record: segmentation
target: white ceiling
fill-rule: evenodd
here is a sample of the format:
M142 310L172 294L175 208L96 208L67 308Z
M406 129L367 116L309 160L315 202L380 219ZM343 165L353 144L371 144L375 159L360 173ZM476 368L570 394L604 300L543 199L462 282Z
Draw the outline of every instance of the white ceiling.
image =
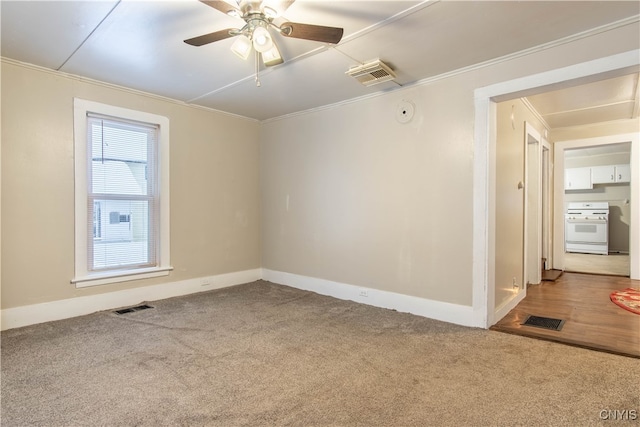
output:
M627 156L630 156L631 150L631 142L624 142L622 143L610 144L598 146L593 146L581 148L567 149L564 150L565 158L575 158L588 157L601 156L615 154L619 154Z
M640 89L639 80L640 74L634 73L615 78L604 80L527 97L529 102L551 129L585 125L593 123L638 118L640 111Z
M231 38L200 47L187 46L182 40L230 27L241 28L243 21L226 15L196 0L168 1L1 1L1 53L3 57L160 95L186 102L261 120L280 116L395 88L458 69L487 61L620 21L639 19L640 1L381 1L325 1L297 0L284 14L289 21L345 28L344 37L338 45L330 46L311 41L274 36L285 60L284 64L260 71L261 88L254 84L254 61L243 61L230 52ZM366 88L344 73L351 67L378 58L390 65L397 74L397 80ZM638 109L637 75L615 82L615 87L625 87L624 93L610 94L605 86L599 89L599 103L612 104L611 95L626 114ZM559 109L569 115L584 107L567 102L574 96L568 92L560 92L556 101L537 96L528 98L550 124L556 124Z

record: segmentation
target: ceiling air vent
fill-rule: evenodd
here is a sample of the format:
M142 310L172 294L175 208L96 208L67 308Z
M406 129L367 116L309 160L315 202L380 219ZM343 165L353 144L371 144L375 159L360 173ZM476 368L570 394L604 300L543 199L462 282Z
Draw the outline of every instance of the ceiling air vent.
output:
M350 68L346 73L357 80L362 84L366 86L369 86L392 80L396 78L396 76L392 69L381 61L379 60Z

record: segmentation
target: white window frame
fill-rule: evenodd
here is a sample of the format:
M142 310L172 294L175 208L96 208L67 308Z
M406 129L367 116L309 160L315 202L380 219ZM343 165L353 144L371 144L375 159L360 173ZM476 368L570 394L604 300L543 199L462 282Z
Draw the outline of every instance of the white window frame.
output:
M75 213L75 276L71 281L78 288L163 276L167 276L172 269L170 262L170 240L169 165L169 119L163 116L109 105L77 98L74 99ZM95 272L88 271L88 210L87 205L88 197L87 114L92 113L157 125L159 129L158 140L158 186L160 193L160 214L158 244L158 265L153 267L114 270Z

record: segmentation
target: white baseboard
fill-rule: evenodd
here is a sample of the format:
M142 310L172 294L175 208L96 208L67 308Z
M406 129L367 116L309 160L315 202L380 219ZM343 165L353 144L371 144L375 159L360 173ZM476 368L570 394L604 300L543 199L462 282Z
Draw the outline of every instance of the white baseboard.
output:
M251 282L261 279L263 270L259 269L248 270L212 276L196 278L180 281L93 295L5 309L0 312L0 329L4 330L89 314L100 311L135 305L145 301L153 301Z
M465 326L479 326L477 317L472 307L421 298L397 293L362 287L316 278L277 271L263 269L263 280L345 300L349 300L364 304L382 308L393 309L400 312L405 312L433 319Z
M392 309L442 321L467 326L485 327L478 323L472 307L421 298L402 294L346 284L322 279L265 269L249 270L130 289L6 309L0 312L0 330L6 330L41 323L90 314L95 312L136 305L146 301L153 301L252 282L260 279L345 300L349 300L364 304L382 308Z
M526 295L522 290L516 294L509 300L504 303L494 311L493 320L489 326L493 325L499 321L504 317L523 300Z

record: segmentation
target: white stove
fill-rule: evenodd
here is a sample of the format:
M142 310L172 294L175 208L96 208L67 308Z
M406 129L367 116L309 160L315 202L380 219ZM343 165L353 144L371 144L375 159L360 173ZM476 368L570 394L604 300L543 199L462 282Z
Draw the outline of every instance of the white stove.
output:
M608 225L609 207L608 202L580 202L568 204L565 216L565 251L570 252L600 254L603 255L608 255Z

